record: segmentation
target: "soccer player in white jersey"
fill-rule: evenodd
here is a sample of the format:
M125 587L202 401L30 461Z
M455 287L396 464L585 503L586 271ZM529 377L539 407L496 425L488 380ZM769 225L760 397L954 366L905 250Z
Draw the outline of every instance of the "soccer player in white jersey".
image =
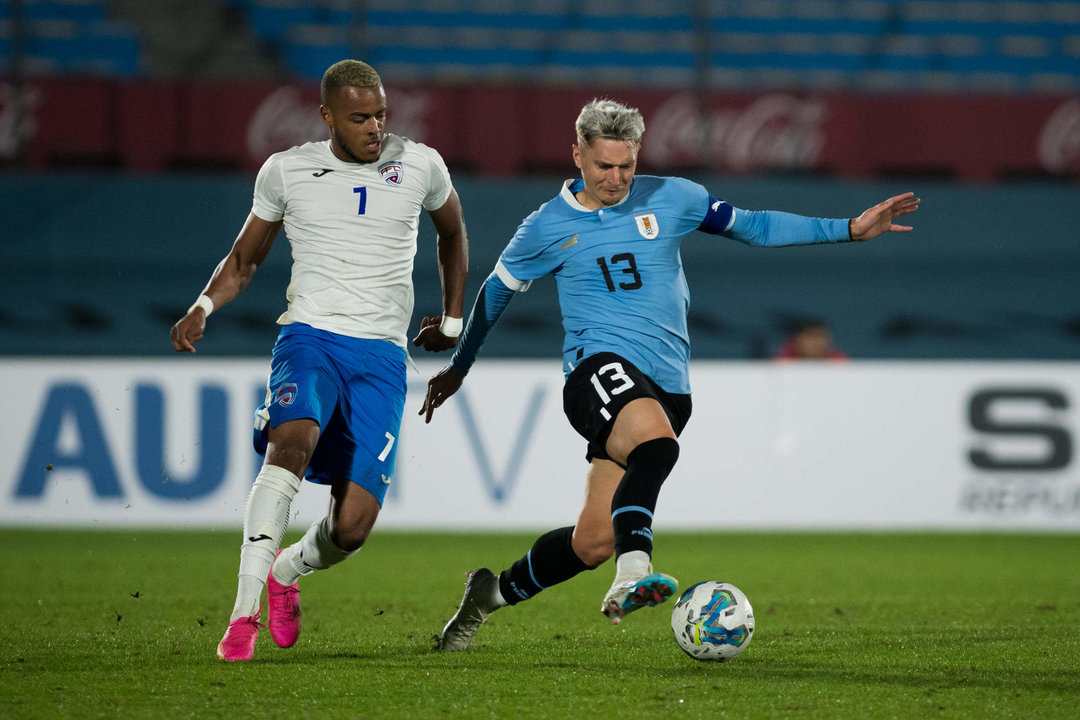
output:
M229 254L220 262L198 300L170 330L175 350L194 352L210 314L236 297L248 284L283 226L291 245L293 261L287 308L277 321L283 326L274 348L265 402L255 415L255 446L266 457L245 506L237 596L227 631L216 651L220 659L251 660L259 632L262 588L268 588L268 628L277 645L289 648L300 635L299 577L344 561L363 545L377 517L393 471L406 388L406 334L413 308L412 274L421 209L427 210L437 231L443 312L425 320L413 344L435 352L453 347L460 332L467 270L467 242L461 206L444 163L436 150L385 131L387 100L379 75L366 63L348 59L328 67L321 82L321 116L329 131L329 141L311 142L270 156L256 178L253 207ZM304 478L330 486L330 511L296 543L278 550L289 519L290 504Z
M498 608L527 600L546 588L565 581L616 556L616 576L601 605L601 612L617 625L627 613L663 602L677 590L675 578L652 571L652 521L659 489L678 459L678 437L690 416L689 345L686 318L690 300L678 247L694 229L753 245L772 246L866 240L886 232L910 231L893 220L916 210L920 201L910 193L894 196L852 219L819 219L771 211L745 212L711 195L703 186L684 179L634 175L645 124L638 111L615 102L596 100L584 106L577 120L573 158L582 178L566 181L558 195L524 220L481 289L451 363L431 378L421 413L429 422L435 409L459 389L484 340L515 292L525 291L533 280L548 274L555 275L564 327L564 410L573 427L587 440L586 500L575 525L544 533L523 557L497 575L484 567L468 573L463 601L442 632L438 647L449 652L468 648L481 624Z

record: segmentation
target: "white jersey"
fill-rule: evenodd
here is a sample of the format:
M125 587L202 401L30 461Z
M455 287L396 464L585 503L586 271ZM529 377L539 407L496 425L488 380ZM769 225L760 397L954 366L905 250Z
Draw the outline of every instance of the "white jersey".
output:
M452 191L449 173L440 155L430 147L387 133L379 161L365 164L345 162L333 156L329 141L311 142L270 156L256 178L252 213L265 221L282 221L292 249L292 271L287 293L288 307L278 320L278 324L304 323L320 329L353 337L385 339L405 348L407 330L414 306L412 276L421 207L430 211L440 209Z

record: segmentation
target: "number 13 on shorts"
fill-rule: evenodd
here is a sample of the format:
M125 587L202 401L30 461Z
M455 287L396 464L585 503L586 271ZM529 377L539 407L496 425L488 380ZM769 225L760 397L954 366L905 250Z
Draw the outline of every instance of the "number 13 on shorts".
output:
M614 395L618 395L634 386L634 382L625 372L620 362L613 362L603 366L589 378L604 406L608 405ZM606 407L600 407L600 414L606 420L611 420L611 415ZM605 380L608 386L604 387Z

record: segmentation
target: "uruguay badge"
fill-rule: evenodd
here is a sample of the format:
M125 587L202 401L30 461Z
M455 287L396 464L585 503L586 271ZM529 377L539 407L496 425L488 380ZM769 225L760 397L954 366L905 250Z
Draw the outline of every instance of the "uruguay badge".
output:
M656 216L652 213L634 216L640 235L646 239L651 240L658 236L659 230Z
M391 161L382 164L378 168L380 175L388 184L395 185L401 185L403 178L403 168L400 161Z

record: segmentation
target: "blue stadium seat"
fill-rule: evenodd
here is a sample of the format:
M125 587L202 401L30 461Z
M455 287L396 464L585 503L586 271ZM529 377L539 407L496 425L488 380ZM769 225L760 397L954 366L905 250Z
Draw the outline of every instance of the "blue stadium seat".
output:
M321 77L327 67L341 59L351 57L351 50L349 45L344 43L338 44L306 45L291 43L284 48L284 59L289 68L299 76L311 78Z
M38 20L68 20L83 23L97 21L105 19L105 9L102 0L23 0L23 16L27 21Z
M319 11L317 6L303 0L249 0L246 6L248 18L252 29L262 38L277 45L283 41L293 26L307 24L313 24L319 22Z
M417 80L459 77L466 67L471 78L539 82L589 79L664 84L668 68L686 71L671 82L691 83L701 23L692 11L705 7L704 26L715 77L731 86L754 87L750 74L723 75L726 68L774 71L773 80L811 86L821 77L834 87L880 89L865 70L901 77L905 87L934 89L934 74L946 73L957 88L965 87L965 76L1006 75L1018 89L1037 87L1080 90L1080 3L1057 0L967 0L943 1L876 0L799 2L751 0L696 2L689 0L577 0L573 3L539 3L534 0L298 0L216 0L243 12L253 33L277 51L288 69L302 77L319 78L326 57L339 57L355 33L369 49L368 60L391 63ZM129 32L105 32L95 29L109 17L107 0L23 0L21 7L31 31L27 44L32 66L49 71L138 73L138 40ZM303 29L322 26L345 34L311 33ZM12 4L0 1L0 19L11 16ZM75 24L75 33L63 31L64 23Z
M691 77L699 24L691 13L700 4L682 0L657 3L646 0L585 0L552 8L527 0L415 0L405 9L399 0L367 0L362 18L351 0L221 0L247 6L255 30L272 41L284 43L284 59L296 73L317 78L327 56L339 56L340 48L321 53L315 43L288 29L314 23L344 30L362 23L369 60L410 68L413 77L435 79L459 74L466 67L475 79L511 76L525 81L594 78L634 81L646 67L658 69L651 77L664 77L663 69L687 70L681 77ZM1080 10L1070 10L1069 4L1032 0L1022 3L1000 3L987 0L933 3L898 0L863 0L857 3L809 3L728 0L709 4L710 61L715 69L760 70L780 78L829 78L830 83L856 88L865 70L884 72L914 88L935 73L1010 74L1021 85L1039 74L1073 78L1080 87L1076 53L1064 51L1064 37L1080 34ZM260 13L277 13L273 20L259 19Z
M47 68L53 72L61 72L127 76L139 73L139 43L137 37L124 27L108 21L97 21L83 25L69 21L36 21L27 25L29 30L24 50L30 58L41 58L44 62L36 60L30 65Z
M127 76L140 72L140 42L136 34L124 24L107 19L106 4L101 0L24 0L22 6L25 34L23 41L23 67L31 74L77 73ZM10 23L5 23L7 38L3 52L4 57L10 56L12 44ZM11 8L3 2L4 13L10 17Z
M498 30L517 29L556 31L566 27L566 19L564 15L523 13L485 13L473 11L456 12L416 11L373 11L368 14L367 24L388 27L411 27L449 29L456 28L486 28Z

